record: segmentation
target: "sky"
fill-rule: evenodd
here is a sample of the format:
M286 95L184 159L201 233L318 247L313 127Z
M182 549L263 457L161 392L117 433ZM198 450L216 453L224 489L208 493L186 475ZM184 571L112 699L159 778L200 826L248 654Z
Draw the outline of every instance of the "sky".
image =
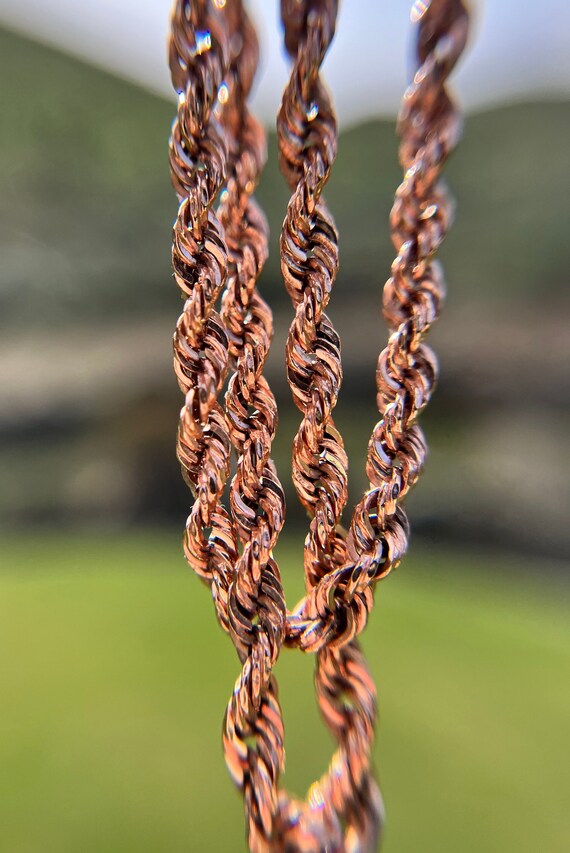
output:
M541 96L569 97L570 89L570 3L565 0L472 0L473 22L470 48L456 75L456 85L464 107L471 111L490 104ZM0 0L0 24L58 47L168 97L173 97L165 58L171 0L12 0ZM337 35L323 69L332 88L341 124L345 125L373 115L394 115L411 72L410 0L341 0ZM249 5L262 42L262 62L253 105L267 124L273 122L287 74L287 64L282 50L278 0L251 0Z

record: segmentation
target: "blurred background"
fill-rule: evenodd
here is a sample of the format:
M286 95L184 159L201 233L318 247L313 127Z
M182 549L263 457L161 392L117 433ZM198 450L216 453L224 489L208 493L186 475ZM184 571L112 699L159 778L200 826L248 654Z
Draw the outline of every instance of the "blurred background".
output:
M181 303L170 273L170 231L177 207L169 181L167 140L174 111L165 59L169 2L102 1L88 6L68 0L0 1L0 257L0 654L4 685L0 708L0 849L9 853L244 850L241 805L223 766L219 735L223 711L239 666L230 644L217 627L209 595L182 561L179 543L189 501L173 451L180 398L171 367L171 337ZM467 115L463 140L446 171L457 205L456 222L441 253L448 284L448 302L429 339L440 359L441 380L422 422L431 448L426 472L407 503L414 535L409 559L377 592L377 606L363 640L379 690L381 715L376 760L388 808L387 853L442 850L562 853L570 848L568 745L570 630L568 626L569 340L569 248L570 14L565 3L547 0L533 9L513 0L474 5L472 44L455 82ZM393 259L387 223L394 190L400 181L394 116L411 68L409 3L345 2L326 69L338 106L341 129L338 157L326 194L340 231L341 268L329 312L343 340L344 385L336 417L350 454L352 502L366 486L364 463L367 440L376 419L373 370L387 334L380 313L381 290ZM290 604L302 593L302 546L306 525L290 481L290 446L298 421L285 378L283 349L292 311L279 275L278 238L288 196L277 166L274 117L288 69L280 48L277 3L251 3L264 45L256 107L269 128L269 159L258 194L272 228L272 253L260 286L274 309L276 336L267 374L278 399L281 423L274 455L289 498L287 524L278 553ZM287 731L287 785L301 794L327 763L331 748L311 696L311 660L285 651L278 667Z

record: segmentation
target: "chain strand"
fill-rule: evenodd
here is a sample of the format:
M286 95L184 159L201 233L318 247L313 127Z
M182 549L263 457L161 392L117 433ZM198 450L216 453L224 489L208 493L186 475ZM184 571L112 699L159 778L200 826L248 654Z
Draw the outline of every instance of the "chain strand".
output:
M278 779L284 763L283 726L272 669L285 636L285 599L277 565L271 553L283 524L285 509L284 493L270 455L277 424L277 404L262 373L273 333L271 312L255 285L268 254L268 228L264 215L252 197L266 158L265 131L248 109L247 101L259 59L256 34L239 0L226 5L230 45L235 46L227 79L222 121L228 136L230 151L227 182L218 211L228 246L228 275L220 313L229 336L230 359L233 367L225 400L232 444L237 454L237 469L230 488L231 514L241 547L229 593L230 633L244 665L226 712L224 735L225 757L235 782L243 789L250 850L258 852L270 849L278 803Z
M431 397L438 374L435 354L422 342L425 334L438 316L444 293L443 274L434 256L449 228L452 209L440 176L443 165L459 137L461 126L459 114L447 91L446 82L465 45L469 20L462 0L435 0L430 4L421 4L423 14L418 13L417 54L418 68L404 98L398 122L401 162L405 176L397 191L390 219L392 240L398 253L384 290L384 312L391 333L386 347L379 356L377 371L377 401L381 417L369 441L367 471L371 485L354 510L347 538L347 560L343 566L323 578L293 615L291 627L302 648L316 650L326 645L343 645L363 630L373 602L371 586L398 565L407 547L409 525L401 503L419 476L425 460L426 443L416 419Z
M427 446L416 419L432 395L437 375L437 359L422 339L439 314L444 294L443 276L435 255L450 225L451 207L440 177L443 165L460 136L460 118L445 85L466 43L469 16L461 0L439 0L413 5L417 28L417 71L405 95L398 123L403 181L397 191L390 218L391 236L397 253L382 301L391 336L377 363L377 400L380 417L369 442L367 470L371 485L355 507L347 533L340 524L347 497L348 462L333 416L342 378L339 338L325 313L338 267L338 239L333 219L321 196L336 155L337 131L333 108L319 71L335 31L337 0L281 0L285 45L293 64L278 118L280 165L292 193L281 235L281 268L295 311L286 347L288 381L302 418L293 446L293 481L310 520L304 551L306 597L288 614L273 551L285 517L284 495L270 454L277 423L277 404L262 373L273 333L271 313L255 284L267 257L268 224L252 196L265 160L265 134L246 106L258 60L257 38L240 0L176 0L173 14L169 64L180 103L170 142L171 175L180 203L173 236L173 272L186 302L174 336L174 369L185 399L180 418L177 449L184 477L195 498L186 527L184 546L187 561L210 587L219 621L236 646L242 667L225 715L223 738L227 767L244 796L250 850L254 853L367 853L377 849L383 821L383 803L372 772L371 754L376 716L376 691L357 639L372 609L374 584L396 567L406 550L409 530L402 502L423 468ZM338 745L328 769L302 802L278 788L284 760L283 724L272 670L283 643L316 654L315 688L321 714ZM230 512L222 504L234 448L238 464L230 485ZM230 372L224 409L217 399ZM221 316L214 308L221 296Z
M227 271L227 251L221 227L212 207L225 178L227 151L224 135L215 115L218 91L226 73L228 58L227 42L222 28L205 1L192 4L178 0L173 12L169 59L173 83L179 98L178 114L173 126L170 143L171 175L180 203L174 228L172 259L175 279L186 301L174 334L174 368L185 402L180 415L177 449L184 479L196 498L187 521L184 542L185 555L190 565L211 588L218 618L224 630L229 631L228 606L229 587L237 552L236 539L229 515L221 501L229 470L231 448L227 420L217 398L227 373L228 338L214 304L225 283Z
M337 2L282 2L286 47L294 62L277 121L281 168L292 190L281 239L282 272L296 311L287 346L288 377L296 404L304 416L293 446L293 474L299 497L312 518L305 546L305 575L308 594L319 588L321 580L347 562L346 544L340 520L347 497L348 463L341 438L334 426L332 412L338 396L341 378L340 341L325 312L338 266L337 234L334 222L321 196L335 157L337 136L336 121L329 97L318 72L334 33ZM349 642L343 649L321 646L317 652L315 687L321 715L338 745L327 773L310 788L307 803L282 797L285 850L375 850L383 808L378 789L371 775L370 752L376 714L376 693L363 656L356 642ZM295 614L289 621L289 644L297 644Z

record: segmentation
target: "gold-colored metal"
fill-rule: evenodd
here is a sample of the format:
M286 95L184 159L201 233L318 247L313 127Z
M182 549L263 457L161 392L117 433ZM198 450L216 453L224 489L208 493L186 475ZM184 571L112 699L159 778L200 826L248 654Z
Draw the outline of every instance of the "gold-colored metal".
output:
M180 388L185 397L180 416L177 449L183 476L195 498L186 527L184 546L187 559L202 579L210 585L219 621L225 631L229 630L227 601L237 555L237 544L233 523L221 500L229 473L231 445L227 417L217 398L225 380L228 366L228 336L214 305L226 282L228 259L222 228L213 207L225 180L228 155L225 134L215 115L219 89L227 73L229 52L226 33L206 0L193 4L191 13L186 2L179 0L174 8L169 57L173 83L179 98L178 116L173 125L170 143L170 162L172 179L180 204L174 228L172 258L175 279L185 300L174 337L174 366Z
M302 417L293 448L293 481L310 520L304 551L306 594L293 611L288 613L273 549L285 518L284 494L270 454L277 423L276 403L263 373L273 331L271 314L255 283L267 256L267 221L252 197L265 159L265 135L246 105L259 57L256 36L240 0L178 0L173 11L170 66L180 105L171 138L171 172L180 203L173 239L173 273L186 301L174 338L175 370L185 401L180 417L178 452L184 478L196 497L185 530L185 552L188 562L211 588L219 622L235 643L242 667L225 714L223 741L229 771L244 795L249 849L255 853L305 851L309 853L362 853L378 849L384 809L370 763L376 715L376 690L357 640L373 605L373 586L396 566L407 548L408 521L401 503L422 469L427 447L416 418L431 397L438 372L435 356L422 340L438 315L444 292L442 273L434 256L450 225L450 205L440 180L441 170L460 133L460 120L445 84L467 41L468 14L461 0L438 0L414 5L412 16L417 25L417 71L404 97L398 123L403 181L397 191L389 223L397 256L384 291L384 313L391 334L377 367L377 399L380 416L370 439L367 466L370 486L356 506L347 532L340 522L347 498L348 461L332 416L342 379L339 338L326 314L338 266L336 225L321 195L336 157L337 119L319 71L336 29L337 0L281 0L285 45L293 65L278 117L280 166L292 192L281 236L281 269L295 312L286 347L287 374L293 397ZM283 644L316 654L315 687L321 713L338 746L327 771L302 802L279 788L284 758L283 724L272 670ZM229 487L229 511L223 504L233 448L238 463ZM225 406L217 399L227 379Z
M230 490L231 517L239 540L239 553L230 585L228 607L230 631L243 665L226 713L223 736L226 760L235 783L243 790L250 850L267 850L268 840L274 837L274 824L278 806L278 783L284 760L283 726L272 669L285 637L285 600L277 565L272 553L285 518L285 497L270 454L277 423L277 407L263 371L273 333L271 312L255 285L268 253L268 225L253 196L266 155L264 130L248 109L247 100L257 66L258 48L255 32L241 4L235 0L227 3L226 15L230 45L235 46L223 94L222 122L226 130L230 152L226 187L221 196L219 215L227 240L229 265L226 288L222 298L222 318L228 331L233 372L227 385L226 404L231 440L237 456L237 468Z
M295 312L286 348L287 372L293 398L303 417L293 445L293 479L300 499L311 519L305 546L305 572L307 596L288 619L288 643L316 653L315 686L321 714L338 745L327 773L313 786L305 803L284 799L282 810L284 849L320 851L327 845L330 850L375 850L383 808L379 792L371 774L371 749L376 711L375 687L355 638L342 634L345 606L343 602L331 617L341 634L336 646L325 641L328 623L309 607L317 600L328 618L332 596L325 601L319 596L328 578L337 576L348 561L345 533L339 522L347 499L348 462L341 437L334 425L333 414L341 383L340 340L326 312L338 266L338 240L334 221L321 195L335 158L337 139L336 119L328 93L320 78L320 67L334 34L337 10L336 0L314 3L285 0L281 5L286 48L294 63L278 117L279 163L292 192L281 236L281 269Z
M265 156L265 134L246 106L257 63L256 36L239 0L224 4L179 0L173 12L170 60L173 83L179 95L179 109L171 140L171 168L181 204L174 231L173 262L176 280L187 299L175 334L175 369L186 400L180 418L178 452L184 477L196 496L186 528L185 553L189 563L210 586L221 626L232 636L242 665L225 717L223 739L226 761L234 782L243 790L251 850L268 850L278 806L278 778L283 765L283 728L272 669L285 635L285 602L277 566L271 552L284 519L284 494L269 454L277 420L276 404L262 372L272 334L272 315L256 289L256 279L267 256L267 223L252 197ZM230 514L220 501L229 475L231 446L239 457L230 490ZM224 411L217 398L232 365ZM213 308L222 291L222 317Z

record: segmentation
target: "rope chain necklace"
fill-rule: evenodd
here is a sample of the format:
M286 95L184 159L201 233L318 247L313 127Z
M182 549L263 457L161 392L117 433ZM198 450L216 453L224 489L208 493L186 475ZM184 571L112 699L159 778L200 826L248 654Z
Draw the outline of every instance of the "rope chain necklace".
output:
M409 526L402 502L422 471L427 447L417 418L431 397L437 377L436 356L422 340L440 311L445 289L441 269L434 257L450 226L451 206L439 175L460 134L461 120L447 89L447 80L466 44L469 14L461 0L415 2L411 17L416 23L416 73L404 97L398 121L400 163L404 174L390 214L391 239L397 253L383 295L383 312L390 331L376 371L379 419L370 437L366 470L370 485L353 510L348 529L341 526L348 495L348 460L333 417L342 379L339 337L326 313L338 267L338 236L322 194L336 155L337 129L333 104L319 72L335 31L338 0L281 0L285 47L292 65L277 121L280 167L291 193L280 240L281 270L294 313L286 344L287 377L301 420L293 443L292 475L297 494L310 519L304 550L306 594L289 612L273 551L285 519L285 495L270 454L277 424L277 406L263 371L273 333L271 312L256 286L268 254L268 226L253 196L266 158L265 131L249 110L248 99L258 62L258 42L241 0L175 0L169 51L171 74L179 105L170 140L170 166L179 206L173 233L173 271L185 303L174 334L174 368L183 397L176 448L183 476L195 499L183 535L186 560L211 590L218 621L235 646L242 667L223 719L223 745L228 770L243 796L251 852L366 853L379 848L384 806L373 773L371 756L376 716L376 691L358 640L372 608L374 585L398 565L407 548ZM284 730L273 667L284 644L316 655L315 688L320 712L337 745L327 772L311 786L306 800L299 800L279 787L284 761ZM230 480L232 453L238 464Z

